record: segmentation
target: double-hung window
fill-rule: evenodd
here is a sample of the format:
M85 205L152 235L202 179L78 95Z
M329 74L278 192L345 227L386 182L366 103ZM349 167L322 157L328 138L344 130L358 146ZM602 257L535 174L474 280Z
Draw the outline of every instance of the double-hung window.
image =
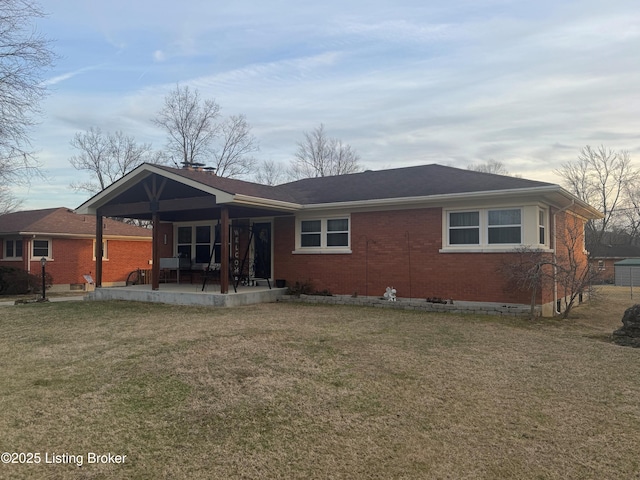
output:
M49 239L34 239L32 242L32 257L38 259L43 257L48 258L52 257L51 256L51 243Z
M321 247L322 231L322 220L302 220L301 223L301 230L300 243L301 247Z
M22 239L6 239L4 242L5 249L4 252L4 258L10 260L22 259L23 253L23 246Z
M315 252L320 250L328 252L348 249L350 245L350 217L338 217L336 218L317 218L300 220L299 225L299 238L297 244L301 252L313 250Z
M478 245L480 242L480 211L470 211L468 212L451 212L449 215L449 243L452 245Z
M507 209L482 209L462 211L449 211L447 215L447 231L448 245L453 247L507 245L522 245L523 235L522 208L509 208Z
M542 209L539 209L538 214L538 222L539 244L544 245L547 243L546 238L546 211Z
M522 239L521 213L521 209L506 209L502 210L488 210L488 244L520 244Z

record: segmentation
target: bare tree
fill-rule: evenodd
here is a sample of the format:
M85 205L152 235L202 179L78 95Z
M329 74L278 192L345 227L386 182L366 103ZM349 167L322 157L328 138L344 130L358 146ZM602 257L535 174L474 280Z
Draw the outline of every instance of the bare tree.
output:
M540 249L524 246L514 251L516 256L505 260L499 270L508 280L509 289L530 292L530 318L534 318L536 314L535 310L538 298L538 294L544 285L548 284L551 277L549 273L551 258L550 254Z
M236 115L229 117L220 124L220 146L214 147L213 154L216 163L215 166L217 175L227 177L234 177L243 176L251 172L256 162L254 157L250 155L259 150L257 139L251 134L251 128L247 122L244 115Z
M501 273L506 277L511 288L529 292L531 296L531 316L534 317L538 294L543 286L549 287L554 285L558 295L558 299L562 318L567 318L583 294L594 295L592 285L596 282L598 274L597 270L592 268L584 251L584 235L583 220L576 217L568 212L566 212L558 218L556 238L556 242L553 253L542 250L525 246L515 251L515 258L510 257L500 268Z
M469 165L467 168L474 171L502 175L510 175L510 174L504 163L492 159L484 163Z
M0 186L0 215L13 212L19 209L22 205L23 201L16 198L11 192L8 187L4 186Z
M207 161L211 152L211 145L219 130L218 122L220 107L214 100L201 100L198 90L193 90L186 86L178 86L165 97L164 105L156 118L152 120L156 125L164 129L168 136L167 149L181 161L184 166L192 166L197 163L203 163Z
M568 212L559 217L557 226L558 231L553 261L553 275L559 291L559 300L561 304L562 318L567 318L583 294L594 295L593 284L597 281L599 273L590 263L584 249L585 241L585 233L583 221Z
M325 132L323 123L311 132L305 132L303 141L298 143L298 148L291 166L291 172L293 177L298 179L305 178L348 174L362 171L359 157L355 150L348 144L343 144L341 140L328 137Z
M286 182L288 178L288 174L285 167L282 164L272 160L266 160L257 166L255 170L254 179L257 183L268 185L277 185Z
M212 162L217 174L221 176L232 177L244 176L251 172L256 160L250 155L259 150L258 144L244 115L231 116L224 120L220 121L220 106L213 100L202 100L198 90L193 90L186 86L178 86L166 96L164 106L153 121L158 126L164 129L168 136L167 148L170 156L180 159L181 164L187 168Z
M150 144L136 144L134 137L126 135L121 132L103 134L100 128L92 127L85 132L78 132L70 143L72 147L80 151L80 153L70 158L70 162L77 170L89 172L91 176L90 180L71 183L72 188L77 191L85 191L93 194L102 190L145 161L152 161L160 159L157 154L154 158Z
M31 20L45 16L38 4L30 0L0 0L0 183L5 184L28 181L29 177L39 172L38 165L32 152L29 137L29 130L35 123L33 116L39 113L39 103L46 94L46 86L42 81L42 75L52 64L55 56L50 49L50 42L36 31Z
M616 152L603 146L594 149L586 145L579 153L578 158L574 161L563 163L555 173L561 177L566 187L580 199L594 206L603 213L604 218L597 220L591 220L587 225L590 242L600 243L604 233L618 221L620 207L624 206L628 199L626 195L630 188L640 177L640 172L632 165L629 153L625 151Z

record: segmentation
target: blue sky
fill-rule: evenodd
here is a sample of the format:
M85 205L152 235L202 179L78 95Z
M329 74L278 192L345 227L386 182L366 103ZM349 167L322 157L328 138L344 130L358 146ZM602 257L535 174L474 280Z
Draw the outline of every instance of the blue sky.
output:
M55 206L77 207L88 195L74 193L68 185L82 174L70 167L69 158L76 153L68 144L75 134L96 126L111 132L119 130L160 150L165 142L164 133L151 123L167 93L179 84L197 88L203 98L215 99L224 115L245 114L261 147L256 158L289 163L304 133L323 123L328 134L356 148L365 167L375 169L437 163L463 168L493 159L504 163L510 171L531 179L559 182L553 171L562 162L573 159L585 144L629 150L636 163L640 160L640 8L636 1L490 0L410 1L390 0L302 2L289 0L216 2L203 0L112 0L108 1L58 0L41 4L50 15L38 21L38 29L52 40L59 59L45 80L52 92L42 105L43 115L31 138L49 181L14 190L28 209Z

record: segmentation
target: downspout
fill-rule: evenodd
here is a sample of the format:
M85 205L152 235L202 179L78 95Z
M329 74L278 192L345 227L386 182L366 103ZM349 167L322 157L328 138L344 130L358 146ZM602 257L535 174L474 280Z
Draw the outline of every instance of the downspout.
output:
M554 272L553 276L554 286L554 291L553 308L556 315L562 313L558 307L558 297L557 274L557 218L557 214L561 213L568 210L575 205L575 198L569 205L560 209L553 213L553 266Z

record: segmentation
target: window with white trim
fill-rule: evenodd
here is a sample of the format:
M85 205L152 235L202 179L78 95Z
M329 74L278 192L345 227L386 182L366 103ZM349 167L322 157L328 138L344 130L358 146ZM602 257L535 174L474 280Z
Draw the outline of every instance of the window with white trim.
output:
M209 262L213 246L214 248L214 258L211 260L215 263L219 263L220 259L220 244L219 229L210 224L200 224L196 225L179 225L176 229L176 253L179 257L190 259L195 263L204 264L210 263Z
M301 231L300 242L301 247L321 247L322 227L322 220L302 220L300 230Z
M522 240L522 227L521 220L522 214L520 209L503 209L501 210L488 210L488 244L520 244Z
M14 260L21 259L23 255L23 244L22 239L5 239L4 244L4 253L3 258L9 260Z
M109 241L105 240L102 243L102 250L101 248L102 254L102 259L104 260L108 260L108 242ZM96 241L94 239L93 244L93 260L96 260L95 254L96 252L96 248L95 250L96 245Z
M34 239L32 242L32 257L36 259L43 258L41 257L50 258L51 256L51 240L47 239Z
M350 245L350 217L338 217L334 218L320 218L299 220L299 233L298 246L303 251L306 249L326 249L326 251L348 249Z
M454 245L478 245L480 242L480 211L469 211L467 212L449 212L449 244Z
M523 233L522 208L506 208L504 209L483 209L460 211L448 211L447 216L447 245L455 247L491 245L518 245L522 244Z
M539 209L538 214L538 221L539 243L541 245L546 245L547 241L546 240L546 211L542 209Z

